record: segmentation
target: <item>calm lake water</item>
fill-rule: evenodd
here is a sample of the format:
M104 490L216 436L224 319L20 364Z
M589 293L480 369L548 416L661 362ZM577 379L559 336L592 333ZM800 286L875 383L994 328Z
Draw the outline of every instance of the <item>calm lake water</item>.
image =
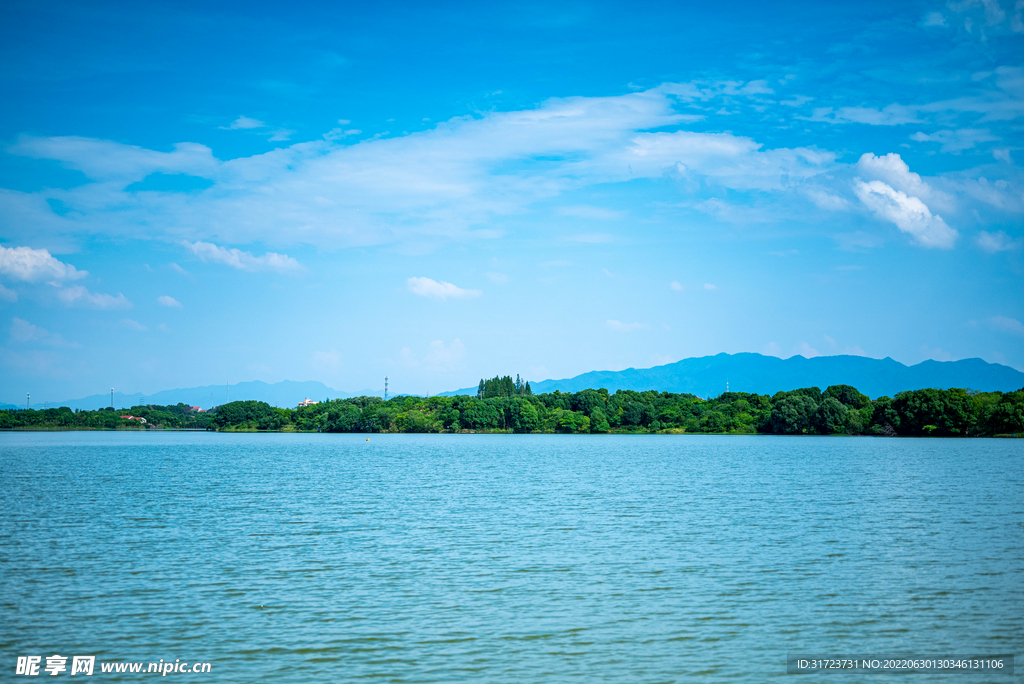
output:
M1024 653L1024 441L785 437L422 435L331 435L175 433L0 433L0 671L13 675L17 655L96 655L98 661L207 661L213 673L169 676L190 681L565 682L765 681L785 677L787 652L832 653ZM916 681L1008 681L1013 677L904 675ZM823 681L880 681L877 677L834 673ZM147 675L101 675L100 680L138 681Z

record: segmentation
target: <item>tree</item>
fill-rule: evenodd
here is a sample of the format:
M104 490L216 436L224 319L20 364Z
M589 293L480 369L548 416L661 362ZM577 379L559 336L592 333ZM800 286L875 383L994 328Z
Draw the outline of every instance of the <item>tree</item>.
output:
M860 409L872 404L870 398L860 392L855 388L849 385L834 385L827 388L823 394L823 397L831 397L836 399L845 406Z
M538 413L536 408L531 402L521 399L514 399L509 407L511 416L510 424L514 432L519 433L526 433L531 432L539 428L540 423Z
M817 402L806 393L793 393L779 399L772 408L769 422L772 432L779 434L802 434L808 432L811 427L811 421L818 408Z
M833 396L826 396L818 406L812 419L812 424L815 430L821 434L832 434L840 430L844 425L848 409L838 399Z

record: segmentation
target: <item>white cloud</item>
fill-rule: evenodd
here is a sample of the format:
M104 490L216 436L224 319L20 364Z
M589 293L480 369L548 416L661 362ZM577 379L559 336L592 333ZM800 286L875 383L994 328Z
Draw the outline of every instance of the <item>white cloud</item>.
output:
M11 302L16 302L18 298L17 291L12 289L5 288L3 285L0 285L0 300Z
M936 142L941 144L940 152L958 154L963 151L975 147L978 143L996 141L1001 139L996 136L992 135L988 129L959 129L957 130L941 130L931 134L926 134L922 132L918 132L909 137L914 140L920 142Z
M899 154L894 153L878 156L871 153L865 153L859 159L855 167L856 171L862 176L872 180L882 180L888 185L909 195L918 197L929 198L933 193L932 188L923 180L919 174L910 171L909 167Z
M121 326L128 329L133 330L137 332L144 332L148 331L148 327L144 325L135 320L126 318L121 320Z
M922 25L929 27L937 26L946 26L947 24L945 17L941 13L932 11L927 14Z
M437 281L424 277L412 277L407 280L407 288L416 295L439 300L456 299L466 299L478 297L483 293L478 290L464 289L446 281Z
M173 270L182 275L186 275L187 276L191 275L190 272L185 269L178 264L173 261L170 265Z
M1013 162L1010 149L1006 148L998 148L992 150L993 159L994 158L998 161L1002 161L1011 165Z
M267 139L272 142L285 141L289 140L296 131L292 129L277 129L273 131Z
M769 342L762 350L762 355L782 358L782 352L781 348L777 343L773 342Z
M819 351L812 347L807 342L803 341L799 343L796 349L796 353L807 358L812 358L821 355Z
M211 243L199 241L192 243L184 240L181 244L204 262L220 263L237 269L255 272L260 271L273 271L281 273L291 273L304 270L300 263L287 255L270 252L258 257L249 252L244 252L236 248L228 249Z
M145 224L150 235L221 244L261 241L270 244L308 244L331 248L480 237L479 227L578 189L645 178L688 177L707 187L738 190L777 190L832 168L836 156L832 152L803 148L767 148L751 138L730 134L663 129L704 117L678 112L680 103L725 96L727 90L764 91L756 83L723 85L703 90L691 84L667 84L645 91L610 97L551 98L534 108L457 117L420 133L350 142L351 138L302 142L250 157L220 162L205 145L181 143L165 153L100 139L21 137L9 152L59 161L94 181L62 193L61 199L77 212L74 219L54 215L39 193L0 192L0 210L8 234L26 234L44 224L55 233L89 232L130 236ZM201 193L125 192L124 187L155 172L198 175L215 183ZM616 218L613 210L575 206L564 215L597 220Z
M880 109L876 109L863 107L815 108L808 120L837 124L856 123L872 125L892 126L920 122L914 108L897 104L893 104Z
M83 286L75 286L64 288L58 288L57 293L58 298L68 306L81 306L98 309L108 309L131 308L133 304L120 293L115 297L109 294L93 293Z
M762 94L773 94L774 90L767 86L767 82L764 80L755 80L747 83L739 92L748 96Z
M996 316L988 319L992 326L1001 331L1024 337L1024 323L1016 319L1003 316Z
M805 193L814 204L820 208L830 211L841 211L849 208L849 202L845 199L823 189L811 187L804 190Z
M165 296L159 296L156 301L161 305L166 307L177 308L182 308L182 305L179 301L172 297L164 295Z
M814 100L814 98L809 96L799 95L789 99L780 101L781 105L792 107L799 107L809 102Z
M27 247L19 247L9 248L0 246L0 274L13 279L27 282L76 280L87 276L88 271L80 271L70 264L66 264L51 256L47 249L34 249Z
M111 194L113 188L105 183L114 183L121 188L133 182L142 180L151 173L186 174L209 178L216 174L221 165L207 146L194 143L176 143L172 152L159 152L131 145L126 145L112 141L77 137L54 137L44 138L22 136L7 150L11 153L34 158L59 160L70 168L81 171L91 179L102 182L94 186L85 186L82 190L91 210L102 209L113 200L123 210L126 197L123 193Z
M228 126L219 127L226 130L243 129L254 129L266 127L265 123L256 119L244 116L240 116Z
M705 290L712 291L717 290L717 287L713 284L709 283L705 283L703 287L704 287Z
M921 200L894 189L881 181L871 181L867 183L857 179L854 184L854 190L861 202L881 218L895 224L901 231L910 235L921 246L947 249L952 248L958 236L957 231L948 226L940 216L932 214L926 205Z
M606 327L612 330L620 332L630 332L634 330L642 329L648 327L647 325L635 322L633 323L624 323L617 320L609 319L606 322Z
M674 291L681 291L683 290L683 286L677 281L673 281L669 284L669 288Z
M510 279L508 275L503 273L491 272L487 272L486 275L491 282L498 284L503 284L508 283Z
M1003 251L1012 251L1021 249L1024 244L1024 239L1020 238L1016 239L1012 238L1003 231L992 233L985 231L981 231L976 239L977 245L986 252L991 253L995 253Z
M58 348L81 348L79 344L65 340L62 336L56 333L52 333L25 320L15 317L12 321L10 332L10 337L12 341L20 343L36 342Z

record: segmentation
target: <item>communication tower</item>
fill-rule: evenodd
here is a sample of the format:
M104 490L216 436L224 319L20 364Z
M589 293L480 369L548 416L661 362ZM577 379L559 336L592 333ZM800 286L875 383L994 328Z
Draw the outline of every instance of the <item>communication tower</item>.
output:
M386 402L388 398L388 381L389 379L386 375L385 379L384 398Z
M27 399L26 406L26 410L29 410L30 408L30 393L27 393Z
M111 388L110 390L111 396L110 402L110 406L113 410L113 398L114 388Z

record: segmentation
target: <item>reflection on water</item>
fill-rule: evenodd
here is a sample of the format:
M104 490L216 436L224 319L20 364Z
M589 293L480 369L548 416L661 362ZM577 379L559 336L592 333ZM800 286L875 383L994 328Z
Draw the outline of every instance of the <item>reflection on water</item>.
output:
M84 654L107 660L211 661L214 681L250 682L265 676L289 681L486 682L663 682L687 679L762 681L785 676L786 651L861 653L1024 653L1024 441L750 437L398 435L357 435L38 433L0 435L0 644L9 673L18 655Z

